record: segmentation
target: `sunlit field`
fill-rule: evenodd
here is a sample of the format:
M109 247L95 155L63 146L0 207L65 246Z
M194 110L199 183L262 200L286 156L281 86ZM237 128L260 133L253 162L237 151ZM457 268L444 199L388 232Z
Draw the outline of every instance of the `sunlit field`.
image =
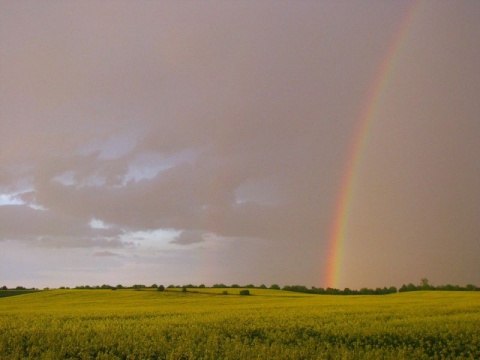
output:
M183 294L179 288L161 292L152 289L138 290L52 290L0 298L0 359L413 359L441 358L480 359L480 292L420 292L373 296L345 296L309 295L276 290L250 289L251 296L238 296L240 289L191 289Z

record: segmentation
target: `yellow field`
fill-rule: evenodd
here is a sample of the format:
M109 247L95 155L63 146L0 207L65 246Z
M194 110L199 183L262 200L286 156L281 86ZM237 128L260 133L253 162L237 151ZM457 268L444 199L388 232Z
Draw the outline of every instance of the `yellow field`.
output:
M147 289L142 291L126 290L54 290L9 297L0 299L0 359L410 359L443 358L480 359L480 292L417 292L378 296L342 296L310 295L273 290L249 289L253 296L238 296L239 289L191 289L185 294L174 288L164 292Z

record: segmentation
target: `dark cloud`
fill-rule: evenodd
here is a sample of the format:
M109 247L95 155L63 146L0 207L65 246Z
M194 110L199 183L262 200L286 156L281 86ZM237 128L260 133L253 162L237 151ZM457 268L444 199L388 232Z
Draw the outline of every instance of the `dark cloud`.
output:
M475 278L471 244L479 232L474 217L480 212L478 187L480 170L477 161L480 113L475 95L479 93L478 5L461 1L459 5L417 6L406 33L398 34L414 3L378 3L367 5L348 2L162 2L120 3L87 1L76 4L30 4L0 3L0 126L0 193L23 204L0 206L0 240L13 240L50 249L112 248L127 252L150 248L203 243L196 251L185 245L176 256L218 256L218 273L222 273L231 258L250 257L252 262L237 282L252 282L260 271L274 279L277 272L293 282L319 284L346 163L360 120L388 51L397 45L377 107L357 168L345 257L348 261L346 282L361 283L358 273L383 282L378 268L397 261L383 253L394 248L406 259L418 242L423 254L439 243L444 250L423 266L404 260L392 268L389 278L401 281L396 271L420 278L455 252L455 265L470 264L458 277ZM127 234L160 230L178 233L177 237L144 241L132 246ZM283 267L290 259L301 263L296 274ZM370 256L383 259L367 270ZM93 218L105 226L90 226Z
M108 238L83 238L78 236L58 237L50 237L39 237L33 245L39 246L47 248L118 248L131 247L133 244L130 242L126 243L117 238L112 239Z
M26 241L31 245L44 247L79 248L97 247L104 248L114 248L130 246L130 242L124 242L119 239L119 235L123 233L121 230L113 228L103 229L94 229L81 219L48 210L37 210L25 205L9 205L7 206L0 206L0 241L11 240Z
M184 229L179 235L175 237L175 239L170 242L171 244L184 245L188 245L198 243L205 241L204 236L201 232L189 230L185 231Z

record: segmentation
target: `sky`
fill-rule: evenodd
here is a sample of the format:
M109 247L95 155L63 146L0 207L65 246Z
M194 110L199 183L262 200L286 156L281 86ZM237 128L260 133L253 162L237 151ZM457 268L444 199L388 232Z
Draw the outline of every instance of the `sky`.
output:
M345 288L399 286L427 277L431 284L480 284L480 54L480 2L472 1L134 1L0 1L0 285L38 287L115 284L271 284ZM333 257L335 223L342 225L343 236ZM327 278L333 263L336 267L335 283Z

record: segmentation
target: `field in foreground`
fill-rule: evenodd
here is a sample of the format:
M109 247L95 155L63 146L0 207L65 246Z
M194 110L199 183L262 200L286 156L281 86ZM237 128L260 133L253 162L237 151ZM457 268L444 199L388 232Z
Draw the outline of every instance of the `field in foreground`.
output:
M277 290L250 289L252 296L238 296L238 289L205 289L204 293L144 290L54 290L0 298L0 359L413 359L440 358L480 359L480 292L421 292L374 296L322 296L293 293ZM227 290L230 295L220 295Z

